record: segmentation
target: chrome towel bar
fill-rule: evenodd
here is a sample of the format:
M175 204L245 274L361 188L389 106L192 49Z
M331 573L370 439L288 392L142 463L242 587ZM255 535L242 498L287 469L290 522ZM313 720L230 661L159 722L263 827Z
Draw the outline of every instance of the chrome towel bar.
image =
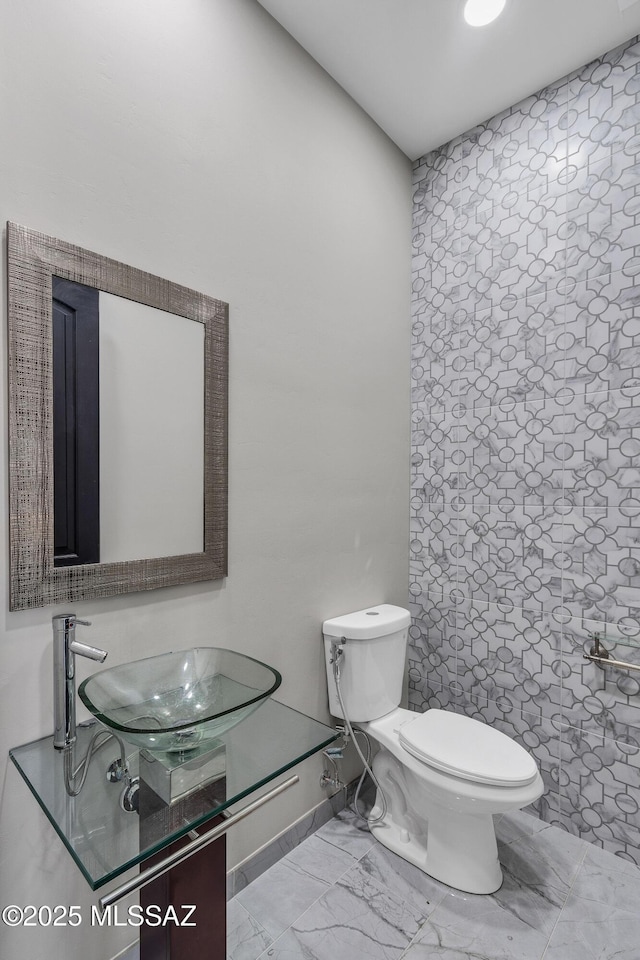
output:
M245 806L209 832L193 840L184 847L170 855L155 865L144 870L109 893L100 898L98 902L101 912L130 893L156 879L178 864L184 861L226 833L230 828L269 801L274 798L299 781L298 775L294 775L272 789L265 794Z
M640 664L634 664L612 658L609 652L602 646L600 633L588 634L593 641L590 653L583 655L584 659L592 661L605 666L609 666L636 671L640 671Z

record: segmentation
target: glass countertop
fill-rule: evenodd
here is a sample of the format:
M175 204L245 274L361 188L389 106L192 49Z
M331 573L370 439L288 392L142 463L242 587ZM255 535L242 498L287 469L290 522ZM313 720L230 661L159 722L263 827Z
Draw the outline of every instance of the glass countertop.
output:
M219 814L292 767L334 741L338 735L334 729L271 699L240 723L219 737L216 751L199 758L219 772L207 783L170 802L157 796L170 773L163 768L160 788L145 771L150 769L144 754L133 748L126 749L131 776L137 776L142 769L139 812L125 812L120 803L124 784L107 782L107 767L120 755L117 741L111 740L94 754L83 789L77 798L68 797L64 785L63 752L54 749L52 736L10 750L10 757L91 887L95 890ZM76 762L82 759L97 725L93 722L77 728ZM198 766L198 752L184 755L194 761L187 766Z

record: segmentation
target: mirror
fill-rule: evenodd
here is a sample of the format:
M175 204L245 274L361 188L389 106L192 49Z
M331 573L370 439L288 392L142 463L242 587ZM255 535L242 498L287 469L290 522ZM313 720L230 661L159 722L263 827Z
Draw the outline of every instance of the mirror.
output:
M223 302L78 247L11 223L7 224L9 311L10 608L14 610L223 577L226 573L227 537L227 475L228 306Z
M203 551L204 452L204 325L68 280L53 276L53 360L54 566L188 554Z

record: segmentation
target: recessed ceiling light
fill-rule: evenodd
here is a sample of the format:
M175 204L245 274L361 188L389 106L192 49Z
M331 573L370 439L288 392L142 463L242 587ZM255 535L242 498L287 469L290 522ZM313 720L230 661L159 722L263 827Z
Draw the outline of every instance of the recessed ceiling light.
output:
M482 26L488 24L498 17L505 7L506 0L467 0L464 10L464 16L467 23L473 26Z

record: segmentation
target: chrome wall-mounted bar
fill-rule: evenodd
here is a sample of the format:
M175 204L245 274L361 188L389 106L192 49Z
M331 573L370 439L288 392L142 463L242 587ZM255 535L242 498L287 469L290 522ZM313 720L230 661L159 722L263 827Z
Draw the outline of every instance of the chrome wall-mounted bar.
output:
M597 632L588 635L594 641L589 653L583 655L584 659L592 661L604 666L608 666L635 671L640 671L640 664L634 664L612 658L610 654L602 645L602 635Z
M108 906L115 903L131 892L149 883L165 873L173 867L187 859L224 834L234 825L267 802L298 782L298 776L294 775L265 794L245 806L209 832L197 837L184 847L169 856L157 864L143 871L114 890L99 899L99 907L102 914ZM189 836L196 832L191 830Z

